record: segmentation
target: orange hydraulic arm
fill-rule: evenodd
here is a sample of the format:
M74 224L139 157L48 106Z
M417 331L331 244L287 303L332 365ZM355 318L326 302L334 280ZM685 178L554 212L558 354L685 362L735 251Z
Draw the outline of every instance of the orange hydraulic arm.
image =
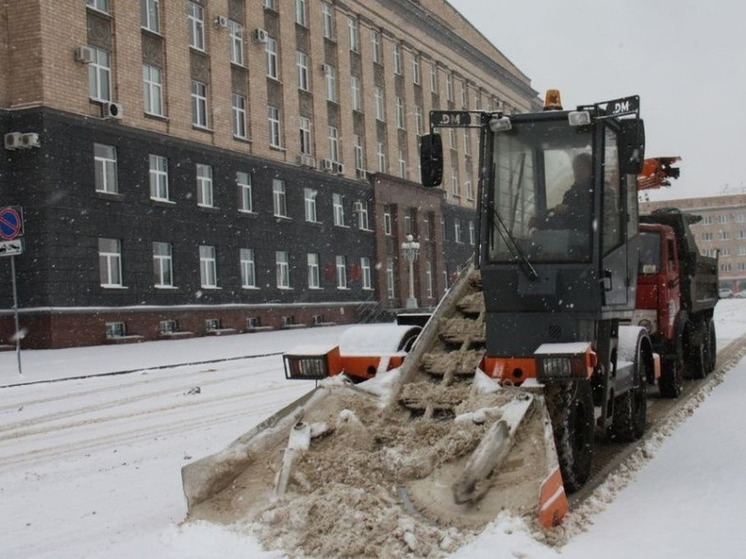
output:
M637 177L637 191L655 189L671 185L670 179L675 179L679 177L680 173L680 168L670 166L676 162L682 159L678 156L644 159L642 172Z

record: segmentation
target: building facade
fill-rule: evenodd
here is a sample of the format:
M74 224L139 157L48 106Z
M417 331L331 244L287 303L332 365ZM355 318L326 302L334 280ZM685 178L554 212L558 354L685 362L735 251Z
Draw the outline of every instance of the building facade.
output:
M702 217L701 221L692 225L691 229L701 253L713 257L718 257L719 281L721 290L729 290L735 294L746 290L746 194L730 194L726 195L700 198L645 202L641 206L641 211L650 212L658 208L674 207Z
M408 296L408 268L400 247L410 234L422 245L414 267L415 295L421 308L435 305L473 249L477 182L477 136L475 131L448 131L444 138L445 178L441 189L420 187L418 136L426 132L431 109L499 110L512 113L535 109L538 99L527 78L445 1L377 0L373 2L305 0L31 0L0 5L4 39L0 48L0 128L5 144L0 159L0 206L23 207L25 253L14 257L23 347L57 347L359 321L382 309L402 307ZM9 258L0 258L0 344L14 335Z

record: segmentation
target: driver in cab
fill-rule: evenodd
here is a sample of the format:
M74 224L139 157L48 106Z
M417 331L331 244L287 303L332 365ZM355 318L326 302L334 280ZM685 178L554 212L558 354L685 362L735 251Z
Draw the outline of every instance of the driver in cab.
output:
M574 182L564 194L561 202L548 212L547 216L542 220L535 218L531 219L530 229L571 229L585 231L589 225L590 213L590 196L592 184L591 178L592 170L592 159L590 154L584 152L575 156L572 163L574 178Z

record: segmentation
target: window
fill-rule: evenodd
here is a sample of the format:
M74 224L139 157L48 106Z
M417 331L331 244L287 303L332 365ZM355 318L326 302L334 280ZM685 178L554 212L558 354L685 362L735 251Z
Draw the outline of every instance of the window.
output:
M253 212L253 197L251 175L246 172L236 172L236 180L239 191L239 211L246 212Z
M201 286L204 288L217 288L216 250L214 246L207 246L203 245L199 247L200 267L200 272Z
M247 139L246 112L246 98L242 95L233 92L232 97L232 129L234 137L243 139Z
M430 85L431 93L436 94L438 93L438 78L437 67L435 63L430 66Z
M468 87L466 82L462 82L461 85L461 102L462 108L467 109L468 107Z
M475 196L474 190L473 183L471 179L467 179L465 183L466 196L468 200L474 200Z
M336 267L337 289L347 289L347 274L346 257L338 255L336 258Z
M397 128L401 129L405 129L405 113L404 98L397 96L396 99Z
M300 117L299 121L300 141L300 149L301 153L308 155L312 154L311 120L306 117Z
M115 147L101 144L94 144L95 188L97 192L114 193L118 193L117 168L117 153Z
M386 279L387 297L392 300L395 296L394 271L394 265L393 258L389 257L386 260Z
M86 0L86 5L97 10L108 13L109 8L108 7L108 0Z
M204 23L204 10L198 3L191 1L187 1L188 13L189 45L194 48L203 51L205 50Z
M351 76L351 86L352 110L362 112L363 110L361 92L360 82L360 78L356 76Z
M163 101L161 75L160 69L154 66L143 64L143 93L144 113L159 116L163 116Z
M471 136L469 132L466 128L463 132L463 140L464 154L468 156L469 155L471 155Z
M348 17L349 38L350 46L350 50L354 52L359 52L359 39L358 24L357 20L351 17Z
M425 240L430 240L431 230L431 220L429 214L424 214L422 222L422 238Z
M370 230L368 210L368 206L367 202L363 201L358 201L355 205L356 210L357 214L357 218L358 228L362 230Z
M456 167L451 167L451 187L452 195L457 197L460 196L460 188L458 178L458 172Z
M421 82L420 60L418 55L413 55L412 63L413 75L413 83L418 86Z
M730 237L730 235L728 231L719 231L719 240L728 240Z
M475 244L475 226L474 222L470 220L468 223L469 237L469 244L472 246L476 245Z
M93 61L88 64L89 90L89 97L94 100L101 101L111 101L111 68L110 55L108 51L94 47L90 47L93 52Z
M305 217L306 222L317 222L317 206L316 202L318 193L316 190L309 188L304 188L304 195Z
M241 284L243 288L255 288L256 286L255 264L254 249L240 248L240 255Z
M159 32L159 0L140 0L141 12L141 26L150 31L157 33Z
M126 336L126 326L124 322L105 322L106 332L106 338L108 339L124 337Z
M703 232L702 235L702 240L705 241L712 241L713 237L712 232Z
M424 124L423 109L421 105L415 105L415 113L416 131L418 135L422 135L424 132Z
M380 172L386 172L386 161L385 146L384 142L377 142L377 148L378 170Z
M345 220L344 201L344 196L339 194L333 193L333 203L334 225L337 226L346 226Z
M282 144L280 120L280 112L278 108L270 105L268 108L268 115L269 137L270 146L276 148L281 148Z
M460 219L456 218L454 220L454 238L455 242L459 244L463 243L462 236L461 226L461 222Z
M320 280L319 257L318 253L307 253L308 288L316 289L320 289Z
M263 0L263 4L264 8L270 9L272 10L276 10L275 1L276 0Z
M735 217L735 221L738 223L742 223L746 222L746 216L743 214L737 214Z
M326 2L322 2L322 12L323 34L324 38L331 40L333 40L334 36L333 13L333 9L332 5Z
M178 332L178 326L177 321L173 320L165 320L159 321L158 332L161 334L170 334Z
M296 15L295 19L297 24L307 28L307 4L306 0L295 0L295 11Z
M297 50L296 59L298 74L298 88L306 92L310 90L309 72L308 63L308 54Z
M702 223L703 225L712 224L712 216L708 215L704 216L703 217Z
M414 235L413 228L413 217L411 213L404 214L404 233L405 237L409 235Z
M273 201L274 215L280 217L287 217L286 192L285 181L278 179L273 179Z
M208 207L214 207L213 182L212 167L204 164L196 164L196 171L197 193L197 202L199 206Z
M432 264L429 260L425 262L425 268L426 280L425 284L426 290L426 296L431 299L433 296L433 283Z
M383 212L384 232L386 236L392 236L392 220L391 205L384 205Z
M407 167L406 154L403 149L399 149L398 154L398 159L399 177L407 179Z
M328 130L328 136L329 158L335 162L339 162L339 143L338 128L329 125Z
M728 216L726 215L719 215L718 218L719 222L725 224L723 223L727 223L728 219Z
M355 134L353 137L354 151L355 168L359 170L365 170L364 153L364 141L363 136L359 134Z
M376 110L376 119L380 121L385 121L385 114L384 93L384 89L380 86L375 86L374 91L375 102Z
M290 289L289 266L289 256L287 251L276 251L276 283L278 288L285 289Z
M372 289L372 284L371 265L369 257L361 257L361 269L362 289L367 290Z
M121 241L117 239L99 238L98 242L100 277L100 283L102 287L122 287L122 264Z
M393 43L393 56L394 74L399 76L402 72L402 66L401 47L399 43Z
M241 24L233 20L229 20L228 23L230 46L230 57L231 63L243 66L244 64L244 42L243 38L244 34L244 29Z
M333 66L329 65L325 65L326 98L328 100L326 101L337 102L336 85L336 70Z
M279 79L278 61L277 40L273 38L269 37L265 46L266 72L267 76L273 79Z
M448 73L447 75L446 73L446 96L448 101L453 101L453 78L452 74Z
M169 201L168 166L168 161L166 157L151 154L149 157L149 169L150 195L151 199Z
M153 260L154 282L155 287L173 287L172 252L172 248L170 243L158 242L153 242Z
M192 102L192 119L193 125L202 128L207 128L208 124L207 113L207 85L196 80L192 80L192 92L191 96Z
M375 64L381 64L381 48L380 35L378 31L372 30L371 33L372 59Z

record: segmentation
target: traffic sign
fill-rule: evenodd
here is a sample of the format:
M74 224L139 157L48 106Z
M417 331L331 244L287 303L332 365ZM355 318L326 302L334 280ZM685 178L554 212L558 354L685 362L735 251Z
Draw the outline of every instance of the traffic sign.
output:
M23 238L15 239L14 240L0 241L0 257L9 256L13 256L18 255L23 253Z
M7 240L13 240L23 235L23 224L22 211L20 207L9 206L9 207L0 208L0 239Z

